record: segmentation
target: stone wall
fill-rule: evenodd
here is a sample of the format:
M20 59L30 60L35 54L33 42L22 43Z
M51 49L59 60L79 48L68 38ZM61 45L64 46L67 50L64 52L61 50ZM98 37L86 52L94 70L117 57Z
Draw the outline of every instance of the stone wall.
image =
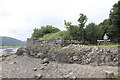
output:
M108 49L100 48L96 46L97 47L89 47L85 45L81 45L81 43L77 41L71 40L72 41L62 39L62 38L55 39L43 40L38 40L34 38L31 38L27 40L27 42L26 53L30 56L32 56L38 58L43 58L41 59L47 58L51 61L61 62L70 63L76 63L86 65L84 64L99 65L103 65L114 66L118 66L118 55L119 57L118 50L116 49Z
M28 38L27 41L27 48L29 48L33 49L37 47L41 47L45 46L50 47L48 46L52 47L50 46L55 47L59 47L62 46L60 47L66 46L70 44L80 44L82 43L76 40L66 40L62 38L51 39L45 40L39 40L36 38Z

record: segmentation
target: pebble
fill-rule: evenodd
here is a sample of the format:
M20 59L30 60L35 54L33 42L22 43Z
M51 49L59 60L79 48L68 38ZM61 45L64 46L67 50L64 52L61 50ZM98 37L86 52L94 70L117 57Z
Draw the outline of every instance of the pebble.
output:
M62 77L64 78L69 78L69 75L65 75L65 76Z
M44 64L43 65L43 66L47 66L49 64L46 63Z
M33 68L34 71L37 71L37 68Z
M10 59L10 58L6 60L8 61L12 59Z
M44 68L45 67L41 67L40 70L43 70Z
M3 58L2 56L2 61L5 60L4 56Z
M15 61L13 62L9 63L11 64L16 64L18 62Z
M49 63L49 59L48 58L44 58L42 62L44 64L45 63Z
M43 77L43 75L39 74L35 75L34 74L34 78L39 78L39 79Z

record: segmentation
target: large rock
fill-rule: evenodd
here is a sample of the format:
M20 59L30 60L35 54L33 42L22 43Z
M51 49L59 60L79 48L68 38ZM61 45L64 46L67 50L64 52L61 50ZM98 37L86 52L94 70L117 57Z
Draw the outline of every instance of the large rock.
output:
M16 53L18 55L23 55L24 52L25 54L25 49L23 48L19 48Z

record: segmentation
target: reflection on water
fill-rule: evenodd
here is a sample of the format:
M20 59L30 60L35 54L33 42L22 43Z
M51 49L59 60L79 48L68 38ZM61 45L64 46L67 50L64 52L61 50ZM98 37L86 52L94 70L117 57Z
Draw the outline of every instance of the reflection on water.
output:
M8 48L5 50L3 50L9 53L13 52L13 49L8 49Z
M0 49L0 55L10 54L17 53L15 52L19 49L17 48L7 48L3 49Z

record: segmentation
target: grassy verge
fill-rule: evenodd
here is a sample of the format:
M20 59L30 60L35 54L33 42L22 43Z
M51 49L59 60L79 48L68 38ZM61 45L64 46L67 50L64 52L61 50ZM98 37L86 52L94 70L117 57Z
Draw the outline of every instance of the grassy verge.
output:
M89 45L87 46L93 47L97 46L101 48L110 48L117 49L118 47L118 45Z

